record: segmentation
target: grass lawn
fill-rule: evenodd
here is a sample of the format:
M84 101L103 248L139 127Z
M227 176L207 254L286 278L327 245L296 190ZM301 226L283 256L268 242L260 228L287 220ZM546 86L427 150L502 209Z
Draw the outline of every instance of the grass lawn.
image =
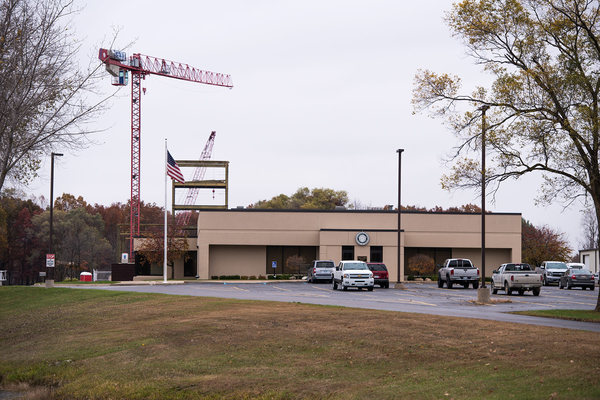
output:
M111 281L86 281L74 280L70 280L68 281L61 281L55 282L55 284L59 284L78 285L85 285L104 284L112 284L117 282Z
M600 313L592 310L564 310L555 309L551 310L536 310L513 312L516 314L528 315L533 316L554 318L572 320L588 322L593 322L600 323Z
M29 398L84 399L405 399L600 399L600 337L597 333L479 320L291 303L281 303L61 288L1 287L0 297L0 382L4 388L30 387Z

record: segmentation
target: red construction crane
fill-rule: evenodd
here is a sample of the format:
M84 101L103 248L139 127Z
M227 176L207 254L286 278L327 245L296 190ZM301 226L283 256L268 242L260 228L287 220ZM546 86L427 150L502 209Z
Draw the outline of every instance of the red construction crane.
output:
M216 132L212 131L202 153L201 152L200 160L210 160L214 143ZM199 188L189 188L184 203L186 205L193 205L197 198L199 192ZM191 217L192 213L191 211L185 211L177 214L177 224L181 226L187 225ZM203 180L206 172L206 167L197 167L195 170L192 181L198 181Z
M232 81L230 75L200 70L185 64L135 53L128 58L124 52L115 50L99 49L99 58L105 65L107 70L113 77L112 84L116 86L124 86L128 84L128 77L131 72L131 180L129 257L133 260L133 238L140 235L140 177L141 123L141 97L142 91L141 80L151 74L204 84L233 88Z

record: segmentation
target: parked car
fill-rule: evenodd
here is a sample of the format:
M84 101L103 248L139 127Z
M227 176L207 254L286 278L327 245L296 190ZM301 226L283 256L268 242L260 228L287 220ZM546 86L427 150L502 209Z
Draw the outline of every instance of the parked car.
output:
M492 273L492 281L490 287L493 294L497 294L497 290L504 290L506 295L510 295L513 291L517 291L519 295L523 295L525 291L532 291L534 296L539 296L542 284L542 275L534 271L529 264L523 263L505 263L499 268Z
M581 263L566 263L567 267L570 268L586 269L586 268L585 264Z
M438 287L443 289L444 282L449 289L452 289L454 283L461 284L464 288L468 288L471 283L476 290L479 286L480 272L478 268L474 267L472 263L469 259L463 259L455 258L445 260L444 264L438 272Z
M379 286L383 288L389 288L389 276L387 268L384 263L367 263L368 268L373 272L374 278L374 284Z
M573 268L569 268L566 272L561 278L559 282L559 288L561 289L565 288L570 289L574 287L581 287L583 291L587 288L593 291L595 288L595 280L593 275L590 270L585 269Z
M359 289L364 287L371 291L374 289L374 281L373 274L369 269L366 263L362 261L341 261L335 269L333 279L333 290L337 290L340 286L344 291L349 287L355 287Z
M313 260L313 265L309 268L307 276L307 281L311 283L315 283L319 281L326 281L331 283L333 278L333 273L335 269L335 263L331 260Z
M543 285L547 286L553 283L559 283L560 279L568 269L567 265L563 262L557 261L544 261L539 268L538 272L542 274L543 278Z

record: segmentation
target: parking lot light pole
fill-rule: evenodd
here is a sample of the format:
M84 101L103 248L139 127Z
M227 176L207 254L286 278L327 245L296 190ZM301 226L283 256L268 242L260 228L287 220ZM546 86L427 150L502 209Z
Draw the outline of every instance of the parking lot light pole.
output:
M49 235L49 254L54 254L53 251L53 200L54 173L54 156L63 156L63 153L57 153L51 152L51 169L50 192L50 212ZM55 266L47 269L46 287L52 287L54 283L54 268L56 268L56 263Z
M486 168L485 160L486 156L486 151L485 132L486 128L485 123L486 123L485 114L489 107L490 106L485 105L480 108L482 115L482 160L481 183L481 256L482 278L482 288L486 288L485 277L485 212L486 214L485 205L486 179L485 167Z
M482 111L482 136L481 140L482 152L481 181L481 278L482 284L477 293L477 298L479 303L490 303L490 291L487 289L485 280L486 276L485 269L485 225L485 213L486 215L485 204L486 182L485 164L486 152L485 154L486 143L485 139L486 127L486 112L489 108L489 105L484 105L478 109Z
M402 154L405 149L398 149L397 152L399 156L398 161L398 218L397 225L398 229L397 230L398 234L397 243L397 283L401 282L400 277L401 279L401 231L402 233L401 224L401 168Z

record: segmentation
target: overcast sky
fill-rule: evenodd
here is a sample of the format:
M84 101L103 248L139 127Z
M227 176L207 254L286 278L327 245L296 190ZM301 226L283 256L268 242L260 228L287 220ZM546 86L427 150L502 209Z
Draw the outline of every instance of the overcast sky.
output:
M230 207L242 206L283 193L291 195L299 186L324 187L347 191L351 199L370 206L397 205L397 148L405 149L402 162L402 204L453 206L481 202L474 191L447 192L441 189L440 178L445 169L443 160L459 142L440 120L412 113L411 99L414 74L420 68L461 75L466 90L491 80L467 57L459 39L453 38L443 20L453 1L433 0L422 2L379 1L213 1L161 2L104 0L89 2L75 19L74 28L83 41L83 58L97 57L98 45L107 43L115 27L121 28L116 47L135 42L127 51L183 62L201 69L231 74L235 86L232 90L150 75L143 82L146 92L142 99L141 199L164 205L164 138L168 139L170 152L177 159L198 159L212 129L217 133L212 159L230 161ZM83 196L87 202L105 204L128 201L130 194L130 86L123 88L94 126L105 130L94 137L95 143L82 151L57 150L66 153L55 165L55 194L69 193ZM535 206L540 176L531 176L501 187L495 203L486 206L496 212L518 212L537 225L547 225L565 232L573 247L579 246L581 217L578 203L564 212L561 205ZM49 162L44 165L39 178L25 190L34 195L49 195ZM105 91L111 91L110 76L106 74Z

